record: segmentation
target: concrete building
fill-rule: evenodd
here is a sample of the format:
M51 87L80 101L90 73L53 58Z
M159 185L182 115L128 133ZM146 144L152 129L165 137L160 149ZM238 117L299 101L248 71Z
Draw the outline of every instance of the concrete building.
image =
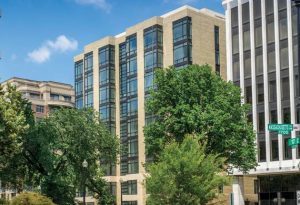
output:
M241 88L244 102L253 105L248 117L253 123L253 127L256 133L257 155L258 167L250 172L247 176L253 179L246 182L245 177L239 170L235 170L233 187L234 197L234 204L259 204L263 205L278 204L284 204L297 205L296 192L300 190L300 177L299 170L300 148L291 148L288 144L288 140L299 135L299 131L292 131L288 136L268 131L268 124L300 124L300 109L299 76L297 50L298 45L297 38L297 11L292 0L223 0L223 4L226 11L227 67L227 78L232 81ZM254 196L248 197L246 188L250 188Z
M173 65L177 68L181 68L189 64L208 64L219 74L226 79L225 30L225 20L223 15L207 9L197 9L188 6L184 6L161 16L151 18L126 29L126 31L115 36L106 37L90 44L85 46L82 53L74 57L75 69L75 96L76 108L91 107L100 112L101 120L105 121L112 132L120 137L120 142L128 150L120 155L120 163L109 167L106 178L111 182L111 189L117 196L118 205L123 200L123 205L143 205L146 201L146 192L143 185L144 181L145 169L144 165L146 161L143 128L147 122L153 121L153 116L145 112L145 99L149 93L149 88L153 87L153 73L155 68L167 67Z
M23 97L29 100L32 104L32 109L34 113L36 120L44 117L53 109L60 107L74 107L74 103L75 99L73 86L68 84L50 81L37 81L20 78L13 77L13 78L7 80L0 84L5 87L8 82L12 85L16 86L17 90L22 93Z

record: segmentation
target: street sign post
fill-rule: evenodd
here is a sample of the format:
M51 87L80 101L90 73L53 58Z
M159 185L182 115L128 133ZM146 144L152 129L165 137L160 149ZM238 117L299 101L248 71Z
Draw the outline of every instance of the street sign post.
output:
M268 126L268 130L271 131L275 131L279 133L279 134L286 135L290 134L290 133L293 129L293 125L291 124L269 124Z
M296 193L297 197L297 205L300 205L300 193L299 189Z
M300 137L296 137L298 138L292 138L288 140L288 146L293 147L291 148L296 148L300 143Z

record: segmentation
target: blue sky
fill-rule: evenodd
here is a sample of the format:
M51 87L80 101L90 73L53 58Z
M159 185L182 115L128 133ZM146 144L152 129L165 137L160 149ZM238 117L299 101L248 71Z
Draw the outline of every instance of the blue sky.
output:
M220 0L0 0L0 7L2 11L2 17L0 20L0 51L2 59L0 61L0 82L14 76L36 80L50 80L73 84L73 56L82 52L84 45L109 35L115 35L122 32L128 27L153 16L159 16L174 9L186 4L198 8L208 8L223 13L224 11Z

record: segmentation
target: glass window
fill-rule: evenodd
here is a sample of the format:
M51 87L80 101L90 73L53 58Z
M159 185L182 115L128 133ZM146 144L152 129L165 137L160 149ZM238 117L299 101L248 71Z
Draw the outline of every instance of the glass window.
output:
M114 83L115 81L115 70L113 68L107 67L103 69L100 69L99 77L100 85L102 85L106 84L110 82L110 83Z
M231 9L231 21L232 27L234 27L238 26L238 7L235 7Z
M288 100L290 99L290 95L289 82L289 77L284 77L283 79L282 77L281 84L282 88L281 92L282 100Z
M85 84L84 87L85 85L85 90L90 89L94 88L93 87L93 73L91 72L86 75L85 76Z
M278 122L277 117L277 110L272 110L270 113L270 123L277 123Z
M83 108L83 97L82 96L80 97L76 97L75 104L76 108L79 109Z
M127 38L126 43L127 55L132 55L136 53L137 49L137 44L136 35L134 35L132 36Z
M276 81L274 80L272 81L270 81L269 84L269 102L276 102L277 98L276 85Z
M282 118L283 123L290 124L291 121L290 108L284 108L283 111L283 115L282 113L283 120Z
M145 76L145 82L144 80L145 86L144 84L145 88L145 91L149 91L152 87L153 89L154 78L153 80L154 76L153 72L149 72L151 73L147 73Z
M100 116L100 120L105 121L114 121L115 119L115 107L112 105L104 105L106 106L101 106L99 109Z
M127 61L127 75L132 75L137 73L137 58L135 57L131 58Z
M83 93L83 82L81 79L80 81L76 81L75 84L75 94L76 96L84 94Z
M60 95L56 94L51 93L50 95L50 99L53 100L58 101L59 100L59 96ZM40 96L39 97L40 99Z
M174 47L174 63L175 65L180 63L187 62L191 61L191 47L192 47L190 43L186 42L186 43L175 46Z
M44 113L44 106L40 105L36 105L36 112L39 113Z
M82 77L83 69L83 61L78 61L80 62L76 62L75 65L75 78L79 78Z
M263 60L262 49L260 48L258 49L256 49L256 54L255 59L256 57L255 61L256 65L256 75L262 75L263 73Z
M233 58L233 81L236 82L234 81L239 81L240 79L240 69L239 56L237 55L236 54Z
M288 141L290 137L291 136L287 137L285 136L283 140L283 144L284 156L284 160L287 160L292 159L292 150L290 146L288 146Z
M145 53L144 60L144 64L145 70L161 67L162 67L162 52L160 52L156 50L152 51L150 51Z
M163 41L162 30L157 24L156 26L154 26L149 29L149 28L144 30L144 49L152 47L157 46L157 45L162 46Z
M128 157L134 157L138 156L138 140L136 139L131 139L129 140L128 141Z
M245 24L243 27L243 41L244 51L250 50L250 24L248 23L249 24Z
M289 66L289 62L288 47L288 41L286 40L282 41L280 43L280 62L281 66L280 64L281 69L288 68Z
M274 11L274 4L273 0L265 0L266 13L267 15L273 13Z
M132 180L128 181L128 194L131 195L136 195L137 193L137 181L135 180Z
M128 136L137 136L138 132L138 126L137 119L130 119L132 120L128 120L128 126L127 128Z
M121 64L120 69L120 91L121 97L125 97L127 94L127 68L126 64Z
M245 52L244 57L244 77L247 78L251 77L251 57L250 52Z
M250 13L249 8L249 2L245 3L242 5L242 17L243 23L245 23L249 22L249 17L250 19L249 15L249 11Z
M108 64L109 62L109 47L104 47L106 48L101 48L99 51L99 63L100 67L102 65Z
M275 41L274 26L274 16L272 15L271 17L270 15L267 19L267 42L270 43L271 43Z
M264 132L265 130L265 117L263 112L262 112L258 114L258 131L260 132Z
M115 98L115 89L113 87L105 86L107 87L100 88L100 103L114 102Z
M275 44L270 44L272 45L268 45L268 52L267 56L268 60L267 58L268 64L268 72L271 72L276 70L276 66L275 53Z
M138 173L139 168L138 165L138 160L129 160L128 163L128 174L133 174Z
M93 91L88 91L90 92L86 92L85 95L85 106L88 107L93 107Z
M232 44L233 54L235 54L239 53L239 41L238 28L236 28L232 30Z
M253 4L254 16L255 19L260 18L261 18L261 0L253 0Z
M262 162L266 161L266 148L265 141L259 141L259 161Z
M280 40L285 39L288 37L287 28L287 13L285 9L284 11L280 12L279 15L279 30Z
M85 57L84 62L85 60L85 69L84 67L85 71L85 72L89 71L93 69L93 53L88 53L90 54L86 54Z
M262 46L262 31L261 20L259 19L260 20L256 20L255 23L255 46L258 47Z
M278 0L278 8L279 10L286 9L287 5L287 1L285 0Z
M264 87L262 83L261 84L257 84L257 102L259 103L263 103L264 101Z
M184 39L191 39L191 18L187 17L189 18L184 18L177 21L173 22L173 41L174 43Z
M246 103L251 104L252 104L252 87L251 86L247 86L245 90L246 92Z
M138 114L137 113L138 106L137 101L138 103L137 98L133 98L129 100L128 101L128 114L129 116L134 115Z
M279 156L278 143L278 139L274 138L276 139L272 139L271 142L271 159L272 161L276 161L279 160Z
M127 83L128 83L127 86L128 84L127 92L128 90L127 95L128 96L137 94L137 79L135 78L131 78L133 79L129 79Z

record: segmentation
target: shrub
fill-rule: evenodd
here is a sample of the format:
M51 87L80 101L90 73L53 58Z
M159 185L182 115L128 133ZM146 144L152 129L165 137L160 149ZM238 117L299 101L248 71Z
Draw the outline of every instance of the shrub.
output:
M50 199L45 196L42 195L38 193L30 192L24 192L26 193L22 193L14 198L11 203L11 205L55 205Z

